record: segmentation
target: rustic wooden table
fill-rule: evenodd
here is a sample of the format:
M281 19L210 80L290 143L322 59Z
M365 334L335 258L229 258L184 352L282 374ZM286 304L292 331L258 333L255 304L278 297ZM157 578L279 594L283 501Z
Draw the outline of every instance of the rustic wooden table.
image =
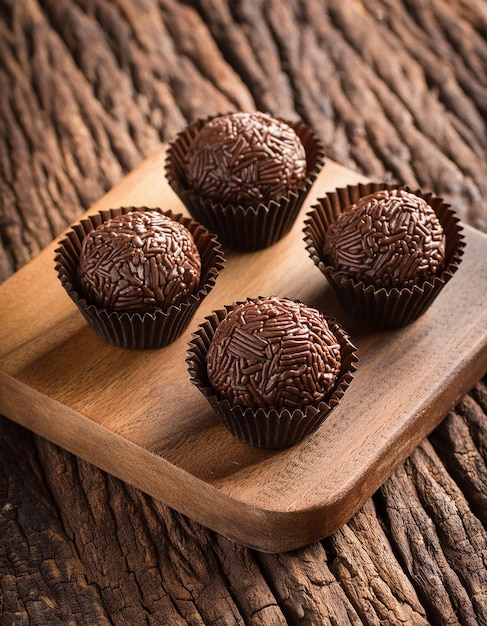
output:
M192 119L218 111L261 109L310 124L323 140L329 157L371 178L422 187L448 199L466 223L487 232L487 16L484 0L308 0L299 1L147 0L1 0L0 5L0 157L0 277L4 281L37 254L99 198ZM0 418L0 624L192 624L337 624L487 624L487 382L484 378L470 391L349 522L328 538L287 554L266 554L235 544L5 418Z

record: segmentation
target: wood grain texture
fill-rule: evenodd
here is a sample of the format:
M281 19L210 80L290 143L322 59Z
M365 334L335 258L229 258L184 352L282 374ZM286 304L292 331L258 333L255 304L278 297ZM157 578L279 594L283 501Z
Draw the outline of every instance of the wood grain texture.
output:
M358 175L330 161L323 167L289 235L271 247L253 254L227 251L225 268L185 332L176 342L159 350L125 350L111 346L94 335L61 286L53 269L54 243L28 265L0 287L0 346L0 388L3 392L0 409L7 416L233 540L263 551L279 552L295 549L332 533L347 521L487 369L487 273L475 270L487 254L487 237L465 225L466 248L460 268L429 310L413 324L397 331L374 332L353 321L337 302L331 287L312 263L304 246L303 222L313 203L328 191L359 181ZM275 295L303 301L339 319L357 346L360 362L353 381L341 402L315 434L285 451L268 451L240 443L224 429L201 393L190 382L185 359L191 333L210 311L259 295ZM161 150L101 199L88 213L120 206L156 206L189 215L164 178L165 150Z
M41 250L69 224L188 121L217 110L262 108L310 123L325 142L329 157L372 178L393 179L432 190L453 202L467 222L486 231L487 215L484 202L486 173L486 12L481 0L435 1L363 0L232 2L210 0L186 3L170 0L32 0L25 2L6 0L0 3L0 198L0 276L7 278ZM441 513L454 502L460 520L482 519L482 470L487 464L485 384L478 384L453 412L469 431L470 453L462 455L461 428L434 431L436 455L426 454L437 473L435 480L419 481L427 464L415 453L360 512L362 533L350 523L345 527L355 541L324 541L287 555L259 555L207 531L141 493L5 419L0 424L0 619L7 624L181 624L379 624L383 623L484 624L487 618L481 602L460 602L469 595L470 575L479 564L463 541L446 550ZM476 536L475 554L485 554L485 521ZM437 488L452 479L459 490ZM450 465L446 447L455 451L455 463ZM377 543L377 524L387 539ZM353 554L359 544L363 550L359 559ZM409 587L407 597L395 594Z

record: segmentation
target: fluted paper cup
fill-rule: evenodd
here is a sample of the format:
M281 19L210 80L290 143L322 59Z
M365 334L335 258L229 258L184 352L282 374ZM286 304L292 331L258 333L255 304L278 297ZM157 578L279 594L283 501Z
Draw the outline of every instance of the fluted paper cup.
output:
M413 191L406 187L404 189L424 199L434 210L444 230L446 241L445 258L442 270L431 280L427 280L409 287L387 289L383 287L379 288L350 277L344 271L338 271L330 264L323 251L327 231L343 212L362 197L384 189L390 190L400 188L396 185L372 182L338 189L319 199L307 216L304 227L304 239L306 248L312 260L326 277L333 288L339 302L347 312L366 325L380 329L398 328L410 324L424 314L459 267L465 245L462 226L451 207L440 198L420 190Z
M180 214L143 207L122 207L102 211L84 219L72 227L60 241L55 253L55 268L62 285L70 297L83 315L91 329L101 338L111 344L122 348L141 349L159 348L174 342L188 326L198 307L214 286L216 279L224 264L224 257L216 237L200 224ZM201 257L201 275L199 289L185 301L166 310L157 309L153 312L130 312L110 311L96 306L86 300L79 285L78 276L79 257L83 239L92 230L105 221L132 211L150 211L156 211L184 225L192 235Z
M169 184L179 197L195 220L203 224L212 232L216 233L223 246L232 250L253 251L269 247L285 236L290 230L295 222L304 201L324 164L324 152L321 142L309 127L302 123L279 120L285 122L294 130L301 140L305 149L307 162L307 176L297 188L285 196L273 199L269 202L252 205L226 204L215 202L196 193L189 188L185 173L186 156L196 136L206 123L218 116L211 116L197 120L181 131L169 145L165 165L165 171Z
M206 361L207 352L217 327L230 311L243 302L238 302L219 310L213 311L198 327L192 336L188 346L187 364L191 382L195 385L207 400L218 417L230 433L241 441L261 448L283 448L291 446L302 440L318 428L341 401L352 380L356 368L357 350L346 333L338 322L332 318L324 316L341 347L341 367L334 388L325 400L302 409L251 408L238 404L232 404L226 399L222 399L209 382Z

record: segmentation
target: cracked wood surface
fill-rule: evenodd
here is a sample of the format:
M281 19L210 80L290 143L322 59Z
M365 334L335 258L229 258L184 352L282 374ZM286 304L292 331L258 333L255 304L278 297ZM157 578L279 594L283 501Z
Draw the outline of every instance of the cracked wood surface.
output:
M329 157L372 178L391 180L433 191L451 201L464 221L487 232L487 208L483 200L487 190L487 13L482 0L389 0L229 1L119 0L1 0L0 5L0 278L4 280L22 266L118 181L193 118L220 111L262 109L310 124L323 140ZM354 624L487 624L487 389L484 378L347 524L328 539L287 554L262 554L230 542L4 418L0 418L0 624L253 624Z

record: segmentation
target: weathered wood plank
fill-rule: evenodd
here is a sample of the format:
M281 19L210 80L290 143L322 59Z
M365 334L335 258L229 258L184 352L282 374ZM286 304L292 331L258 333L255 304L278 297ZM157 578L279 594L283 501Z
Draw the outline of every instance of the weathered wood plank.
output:
M311 123L325 143L330 157L371 177L394 179L428 188L450 199L467 222L487 231L485 196L487 176L487 15L481 0L413 0L406 5L396 0L230 2L205 0L184 3L173 0L32 0L25 2L6 0L0 4L0 279L5 279L41 250L59 232L189 120L219 110L262 108ZM7 624L177 623L200 624L384 624L391 623L485 624L485 469L487 461L487 393L480 383L347 526L332 538L289 555L259 555L216 536L3 418L0 423L0 618Z

